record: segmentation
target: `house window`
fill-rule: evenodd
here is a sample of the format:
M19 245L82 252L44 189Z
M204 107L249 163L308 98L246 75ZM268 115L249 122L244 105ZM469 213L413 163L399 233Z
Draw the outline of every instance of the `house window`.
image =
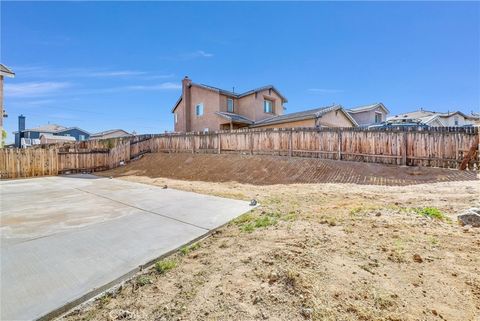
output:
M195 109L196 113L196 116L202 116L204 112L204 108L203 103L199 103L201 104L197 104Z
M382 114L380 113L375 113L375 123L381 123L382 121Z
M79 141L85 141L85 135L79 135Z
M229 98L227 98L227 111L232 113L234 112L234 108L233 99Z
M174 120L175 124L178 123L178 117L177 113L174 113Z
M273 101L265 99L264 102L264 112L267 113L273 113Z
M457 126L459 125L459 120L457 116L455 116L454 121L454 125Z

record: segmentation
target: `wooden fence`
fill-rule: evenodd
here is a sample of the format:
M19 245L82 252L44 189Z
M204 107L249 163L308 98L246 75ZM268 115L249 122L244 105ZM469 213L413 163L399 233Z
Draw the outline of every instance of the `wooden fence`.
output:
M478 169L480 164L478 155L479 135L478 128L406 128L366 130L362 129L329 129L297 128L295 129L258 129L195 133L146 135L129 138L82 142L71 144L44 146L39 148L19 149L0 149L0 172L2 178L10 178L52 175L70 172L92 172L114 168L148 152L231 153L240 153L254 155L274 155L321 158L326 159L356 161L413 166L426 166L452 168L457 168L473 147L476 151L467 164L468 169Z

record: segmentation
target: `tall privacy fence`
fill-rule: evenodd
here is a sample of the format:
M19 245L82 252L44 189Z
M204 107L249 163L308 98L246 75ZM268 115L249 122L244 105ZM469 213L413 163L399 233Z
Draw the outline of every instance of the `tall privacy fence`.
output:
M291 156L367 162L412 166L424 166L469 169L478 169L480 164L478 155L479 135L478 128L430 128L360 129L356 128L336 129L295 128L297 129L256 129L197 133L147 135L125 138L82 142L71 144L43 146L39 148L21 149L0 149L0 171L3 178L29 177L72 172L92 172L115 168L147 152L163 152L174 153L178 152L201 153L237 153L253 155L270 155Z

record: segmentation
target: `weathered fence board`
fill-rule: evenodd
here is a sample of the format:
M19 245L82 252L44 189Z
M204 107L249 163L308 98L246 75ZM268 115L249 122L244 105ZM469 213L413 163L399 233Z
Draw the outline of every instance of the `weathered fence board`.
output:
M52 175L68 172L98 171L116 167L148 152L228 153L240 153L256 155L275 155L319 158L413 166L425 166L457 168L468 154L469 160L465 166L471 169L479 169L479 152L472 152L472 148L478 151L478 128L432 128L427 130L420 128L407 128L399 130L331 129L297 128L295 129L259 129L198 133L146 135L127 138L100 140L54 145L25 149L0 149L0 172L2 178L10 178Z

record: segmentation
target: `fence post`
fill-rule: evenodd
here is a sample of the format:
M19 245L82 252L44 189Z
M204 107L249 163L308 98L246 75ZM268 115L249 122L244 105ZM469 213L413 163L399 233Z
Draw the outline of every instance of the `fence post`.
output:
M219 132L217 134L217 138L218 144L217 142L218 148L218 154L221 154L221 139L220 135L221 136Z
M249 141L250 156L251 155L253 155L253 131L250 130Z
M407 132L404 131L403 134L403 142L402 147L403 151L402 156L402 164L400 165L407 166Z
M338 134L338 147L337 160L341 160L342 156L342 132L340 128L337 132Z
M195 140L194 135L189 136L191 137L192 155L193 154L195 153Z
M290 131L289 129L289 133L288 148L288 156L291 157L292 155L292 143L293 129L291 129Z

